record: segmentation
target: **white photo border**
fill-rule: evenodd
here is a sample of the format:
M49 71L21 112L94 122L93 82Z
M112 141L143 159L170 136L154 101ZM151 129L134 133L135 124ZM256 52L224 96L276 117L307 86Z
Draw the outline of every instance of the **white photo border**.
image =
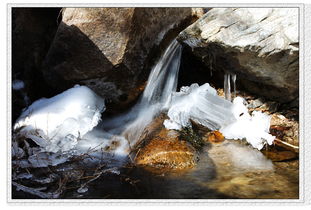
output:
M307 11L311 14L311 5L290 3L288 4L275 4L271 3L257 4L253 3L233 4L229 3L221 4L210 3L182 4L170 3L166 4L144 3L123 4L117 3L79 3L75 4L59 3L46 3L42 4L36 3L9 3L7 6L7 103L7 180L7 201L9 204L26 205L40 205L45 204L49 205L53 202L53 205L69 205L79 203L79 205L101 204L104 205L179 205L235 205L243 204L262 205L297 205L310 204L310 179L311 175L310 171L311 165L308 161L311 156L311 145L310 143L311 135L305 131L311 131L311 110L307 109L306 104L311 105L311 96L305 91L311 89L311 85L305 82L311 80L311 72L306 70L311 66L310 60L311 56L311 47L305 43L311 44L311 17L307 15ZM299 199L82 199L11 199L12 192L11 177L11 158L10 154L11 148L11 116L12 112L11 105L12 100L11 85L12 62L11 51L12 53L11 45L12 41L11 32L11 9L14 7L260 7L295 8L299 8L299 100L299 142L300 146L299 161Z

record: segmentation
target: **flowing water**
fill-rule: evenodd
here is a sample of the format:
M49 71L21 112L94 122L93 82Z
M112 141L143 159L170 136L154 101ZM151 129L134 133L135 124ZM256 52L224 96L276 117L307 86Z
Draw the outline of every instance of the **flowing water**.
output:
M146 125L150 123L155 116L165 109L169 107L171 100L171 93L176 90L182 47L175 39L168 47L165 52L154 67L152 69L145 89L137 104L128 112L119 116L109 119L103 119L103 123L101 124L101 128L110 133L123 136L127 139L131 147L136 144Z

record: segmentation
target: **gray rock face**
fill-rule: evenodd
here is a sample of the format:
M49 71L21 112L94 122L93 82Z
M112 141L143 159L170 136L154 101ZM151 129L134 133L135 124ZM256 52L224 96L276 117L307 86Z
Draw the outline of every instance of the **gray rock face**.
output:
M161 45L167 45L162 40L170 41L174 36L168 37L181 31L183 27L187 26L190 22L193 16L191 8L66 8L63 13L63 18L51 47L44 63L43 73L47 82L53 87L61 91L77 83L87 85L98 94L106 99L107 105L107 109L118 106L119 107L126 106L135 100L142 91L151 66Z
M200 19L179 34L178 40L191 47L195 55L200 57L206 65L215 71L232 72L237 74L237 78L241 84L251 92L282 102L287 102L298 98L299 86L298 87L299 71L299 51L298 28L298 8L293 8L214 8L209 11Z

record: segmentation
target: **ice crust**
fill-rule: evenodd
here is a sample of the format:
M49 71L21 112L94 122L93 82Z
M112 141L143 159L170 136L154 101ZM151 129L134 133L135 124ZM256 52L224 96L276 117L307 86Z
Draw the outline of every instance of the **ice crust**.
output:
M217 95L217 91L207 83L201 86L197 84L193 84L189 87L182 87L180 91L173 93L172 104L168 112L169 119L164 121L164 126L168 129L180 130L185 127L191 127L191 120L202 125L207 127L212 130L218 130L228 139L245 139L255 148L259 150L262 149L265 143L271 145L275 137L269 134L269 130L271 117L264 113L255 111L250 115L246 106L246 102L242 97L237 97L231 102Z
M78 139L82 137L96 126L100 120L101 114L105 109L104 100L95 94L92 90L85 86L77 86L67 90L62 93L51 98L44 98L36 101L23 112L14 125L14 130L19 130L19 134L31 139L45 152L51 152L55 153L60 152L64 153L71 150L76 146Z

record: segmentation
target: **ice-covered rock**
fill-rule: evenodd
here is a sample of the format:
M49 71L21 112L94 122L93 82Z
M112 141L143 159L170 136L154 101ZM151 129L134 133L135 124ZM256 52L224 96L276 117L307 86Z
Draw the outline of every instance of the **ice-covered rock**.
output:
M180 130L184 127L191 127L190 119L212 130L218 130L228 139L245 139L255 148L259 150L267 143L271 145L275 137L269 134L270 121L271 117L263 113L255 111L250 115L246 106L246 102L242 97L237 97L231 102L217 95L217 91L207 83L201 86L197 84L193 84L189 87L182 87L181 91L173 94L172 104L168 112L169 119L164 121L164 126L168 129Z
M94 128L99 123L101 116L101 112L105 111L104 99L96 95L92 90L85 86L76 86L67 90L62 93L51 98L44 98L36 101L25 110L17 120L14 126L15 132L17 129L19 134L31 139L44 151L49 152L67 152L75 147L79 138L83 137L86 133Z

